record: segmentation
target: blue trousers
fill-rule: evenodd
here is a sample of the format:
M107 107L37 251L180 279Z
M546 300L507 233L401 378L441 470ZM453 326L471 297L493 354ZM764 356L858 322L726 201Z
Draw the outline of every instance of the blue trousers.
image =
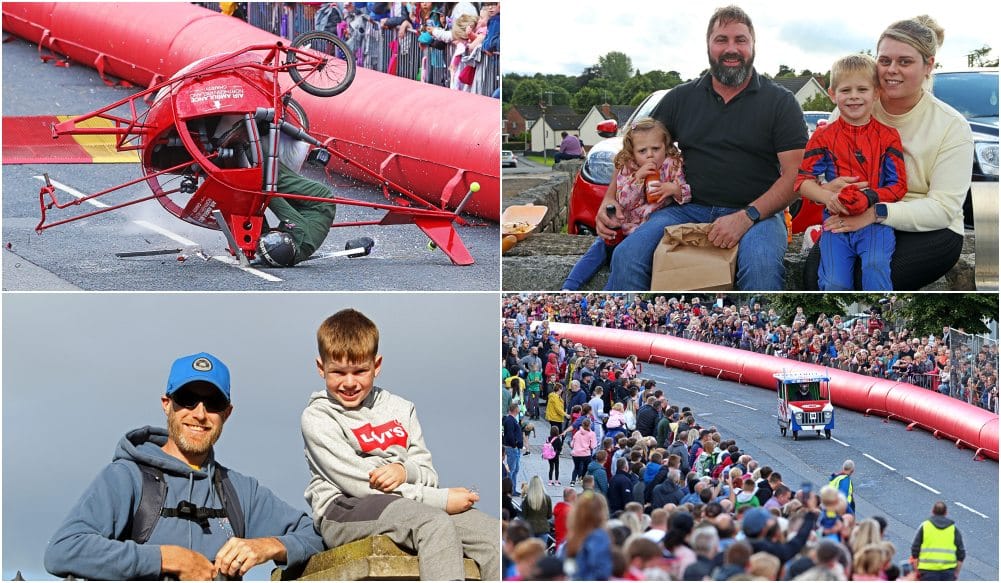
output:
M740 209L707 206L691 203L683 205L673 205L656 211L649 216L647 221L616 246L611 260L611 273L606 290L613 291L649 290L651 278L653 253L663 236L664 227L687 223L710 223L723 216L736 212L744 212ZM787 246L787 233L782 215L779 213L760 221L749 229L741 239L737 259L736 283L739 290L784 290L784 256Z
M854 266L856 258L861 260L861 281L863 290L893 290L890 265L895 248L895 232L890 226L879 224L872 224L854 232L842 233L823 232L819 240L821 259L818 274L818 283L821 291L845 291L854 289Z
M602 237L597 237L593 244L574 266L563 284L561 289L576 291L593 278L597 273L609 260L615 247L607 245Z
M520 458L522 453L520 448L514 447L505 447L508 467L513 485L513 495L521 495L517 490L519 482L518 481L518 476L520 468Z

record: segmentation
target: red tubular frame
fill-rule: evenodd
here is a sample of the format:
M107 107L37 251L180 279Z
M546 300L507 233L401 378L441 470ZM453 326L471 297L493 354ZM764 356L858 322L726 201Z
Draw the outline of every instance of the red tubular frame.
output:
M53 137L66 134L117 135L116 148L121 151L145 149L152 142L140 143L142 137L163 129L146 125L145 119L149 112L139 116L136 102L169 86L172 94L164 100L169 102L174 126L182 143L193 159L171 168L153 173L115 187L63 204L55 197L55 188L48 184L41 188L39 195L41 218L35 230L40 233L52 227L155 199L177 192L173 190L110 206L106 208L46 224L46 211L54 207L60 209L74 206L160 175L171 173L196 164L202 167L216 155L203 155L189 134L181 130L174 87L192 79L218 73L237 72L244 67L265 71L275 77L292 66L300 67L320 61L308 58L308 52L288 46L280 41L273 44L257 44L214 57L192 70L162 82L96 111L52 126ZM321 146L333 155L379 183L388 197L390 187L423 208L406 207L389 204L371 203L338 197L324 198L265 190L259 193L248 193L260 197L260 201L252 201L249 208L260 209L261 217L271 197L364 207L388 211L381 220L334 223L330 227L373 225L415 224L457 265L470 265L475 261L455 231L452 223L462 220L453 212L439 209L389 178L358 163L333 147L335 140L329 137ZM231 213L225 217L244 254L253 258L259 237L260 222L255 210L251 217L241 213ZM256 51L267 51L261 63L224 64L237 56ZM277 111L280 100L296 86L282 89L276 81L271 87L271 106ZM92 118L112 120L116 127L106 128L77 128L79 123ZM275 63L280 53L291 51L303 56L292 65ZM129 119L107 113L126 104L133 116ZM234 186L231 195L243 191ZM152 107L166 107L164 101ZM260 150L258 158L264 162ZM250 229L243 228L249 221Z

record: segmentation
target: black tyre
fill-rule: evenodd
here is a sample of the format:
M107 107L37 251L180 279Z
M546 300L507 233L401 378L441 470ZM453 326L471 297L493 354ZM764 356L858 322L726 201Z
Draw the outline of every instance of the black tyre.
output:
M286 103L285 121L286 121L308 132L310 128L310 123L305 110L297 101L289 97Z
M356 67L351 50L343 40L329 33L321 31L314 31L300 35L290 44L293 49L306 50L323 56L323 63L318 67L306 64L296 64L299 60L294 50L288 52L289 73L293 81L301 86L306 92L319 97L331 97L339 94L348 88L354 80Z

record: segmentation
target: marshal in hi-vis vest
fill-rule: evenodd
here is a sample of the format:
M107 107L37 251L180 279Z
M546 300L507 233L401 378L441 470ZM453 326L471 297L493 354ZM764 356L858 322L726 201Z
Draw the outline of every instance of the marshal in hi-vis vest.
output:
M930 520L922 522L922 543L918 560L918 570L939 571L953 569L957 566L955 535L956 530L955 523L943 529L936 528Z

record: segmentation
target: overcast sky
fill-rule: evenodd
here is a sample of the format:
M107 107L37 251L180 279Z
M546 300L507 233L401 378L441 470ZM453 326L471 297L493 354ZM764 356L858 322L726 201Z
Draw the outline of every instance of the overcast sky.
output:
M311 392L324 388L315 368L315 330L323 319L346 306L359 309L379 325L384 362L378 384L414 401L442 486L478 486L482 496L481 509L499 517L499 395L498 390L499 300L497 294L300 294L295 293L189 294L3 294L2 454L3 499L2 578L9 581L19 568L27 579L54 578L41 567L45 544L99 470L111 460L116 444L127 431L145 425L165 426L160 400L171 362L177 357L201 351L212 352L231 368L234 411L215 450L221 463L255 477L289 503L307 510L303 492L308 478L298 420ZM268 579L270 564L250 571L249 578Z
M502 65L504 73L559 73L576 76L610 51L624 52L642 73L655 69L678 71L683 79L691 79L708 67L705 39L707 22L715 9L729 2L630 2L623 4L599 0L529 2L524 0L506 0L503 4ZM1001 51L997 3L978 0L843 3L831 2L786 2L748 0L735 3L749 13L756 30L756 66L759 72L775 74L782 63L799 71L826 72L837 57L871 48L875 54L875 43L882 31L892 22L927 13L945 28L945 41L937 56L944 68L967 68L966 54L989 43L996 58Z

